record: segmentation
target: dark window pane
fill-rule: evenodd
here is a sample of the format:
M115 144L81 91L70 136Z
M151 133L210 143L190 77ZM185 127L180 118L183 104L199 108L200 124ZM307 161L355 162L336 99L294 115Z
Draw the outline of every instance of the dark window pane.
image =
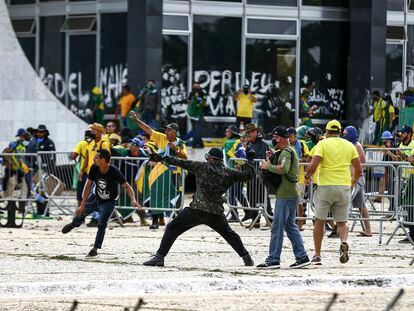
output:
M247 0L247 4L267 5L284 6L297 6L297 0Z
M387 0L387 10L392 11L403 11L404 9L404 1L407 1L405 0Z
M296 25L297 25L296 21L278 20L253 19L252 19L248 19L248 28L247 33L268 34L273 34L292 35L296 35L297 31L296 30Z
M208 95L208 102L210 109L206 113L211 116L235 116L235 111L232 96L232 92L240 87L241 42L241 18L227 17L199 16L194 16L194 36L193 59L194 72L193 81L199 81ZM224 129L221 129L219 134L223 135Z
M66 0L38 0L41 2L63 2Z
M196 0L198 1L202 1L217 2L242 2L242 0Z
M26 56L33 68L35 67L35 43L36 41L34 37L18 37L18 40Z
M35 25L35 20L33 19L20 19L18 20L12 20L12 24L13 28L17 35L18 34L30 34L34 33Z
M387 26L387 39L403 40L407 40L406 39L405 29L404 26Z
M323 6L340 7L349 7L349 0L301 0L303 1L302 4L305 5Z
M255 110L255 118L263 128L265 133L271 132L272 128L276 124L287 126L294 126L295 90L296 47L296 42L292 41L253 39L246 39L246 83L250 85L251 90L257 94L257 102Z
M179 30L188 31L189 29L188 16L178 15L163 15L163 29L174 30Z
M36 2L36 0L10 0L10 4L13 5L29 4L35 4Z
M407 30L408 39L407 44L407 69L406 67L407 73L406 72L407 77L407 86L410 87L414 87L414 25L408 25Z
M402 78L403 44L386 44L386 86L385 91L390 94L394 97L396 92L403 92L402 85Z
M127 84L127 70L126 66L127 58L127 13L118 13L114 14L101 14L101 66L99 76L100 86L105 97L105 101L107 112L114 112L116 106L116 100L119 96L123 85ZM135 93L137 90L131 90Z
M80 35L76 36L70 36L70 50L68 83L69 99L71 110L87 120L91 117L87 109L93 107L88 107L89 101L89 92L96 84L95 80L96 58L96 35Z
M326 22L302 21L301 52L301 101L307 100L309 106L314 106L314 118L337 118L341 119L344 115L347 84L347 68L349 52L349 23L343 22Z
M181 133L186 133L187 88L187 73L188 51L188 36L163 35L163 55L162 78L162 85L161 92L163 116L167 118L168 122L174 122L178 124Z
M54 16L50 17L40 17L40 65L39 74L43 81L49 88L59 99L64 100L66 92L65 77L65 35L60 30L65 18L64 16Z
M68 17L65 22L62 28L62 31L91 31L94 27L96 23L96 17L92 16L80 16L76 17Z

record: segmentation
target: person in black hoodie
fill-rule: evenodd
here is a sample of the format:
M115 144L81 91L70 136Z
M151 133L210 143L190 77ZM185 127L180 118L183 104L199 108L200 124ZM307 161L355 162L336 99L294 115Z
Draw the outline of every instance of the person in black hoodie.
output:
M41 154L40 156L42 168L45 172L50 173L54 173L56 154L50 153L56 151L54 141L48 137L50 134L46 126L40 123L38 127L35 131L36 139L36 146L37 152L49 152L48 154Z

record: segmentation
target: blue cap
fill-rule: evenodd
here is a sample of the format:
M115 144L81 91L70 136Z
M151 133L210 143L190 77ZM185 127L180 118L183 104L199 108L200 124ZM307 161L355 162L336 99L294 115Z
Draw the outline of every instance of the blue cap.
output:
M21 129L18 129L16 136L17 137L19 137L23 135L26 131L24 128L19 128Z
M383 140L392 139L394 138L391 132L389 131L384 131L381 136L382 141Z

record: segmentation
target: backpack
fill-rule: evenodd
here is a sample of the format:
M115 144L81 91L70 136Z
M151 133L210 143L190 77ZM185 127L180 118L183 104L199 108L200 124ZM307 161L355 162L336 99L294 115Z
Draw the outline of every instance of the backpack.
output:
M259 178L263 186L266 187L267 191L272 193L276 193L278 190L282 181L282 177L283 175L271 172L267 170L259 170ZM291 164L292 166L294 156L292 151L293 150L288 147L281 150L279 150L274 153L269 159L272 164L273 165L277 165L279 157L282 151L285 150L289 152L291 156ZM285 175L286 179L290 182L293 183L298 181L296 180L289 180L286 173Z

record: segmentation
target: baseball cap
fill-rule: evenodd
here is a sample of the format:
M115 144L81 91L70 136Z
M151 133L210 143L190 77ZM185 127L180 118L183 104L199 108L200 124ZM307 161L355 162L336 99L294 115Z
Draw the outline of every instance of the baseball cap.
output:
M291 127L290 126L287 130L288 134L290 135L295 134L293 135L297 135L297 132L295 128Z
M166 128L168 128L174 131L177 135L178 137L179 135L179 128L177 124L175 123L171 123L167 125Z
M16 136L16 137L20 137L21 136L26 132L24 128L19 128L21 129L18 129Z
M223 161L223 154L221 150L222 149L216 148L211 148L205 155L205 159L212 158L215 160Z
M333 131L339 131L341 130L341 126L340 122L334 119L334 120L329 121L326 126L326 130Z
M272 133L274 135L281 136L279 137L289 138L290 135L289 134L288 129L287 131L286 127L282 126L278 126L276 127L275 127Z
M413 129L408 125L404 125L400 128L399 132L404 133L413 133Z

